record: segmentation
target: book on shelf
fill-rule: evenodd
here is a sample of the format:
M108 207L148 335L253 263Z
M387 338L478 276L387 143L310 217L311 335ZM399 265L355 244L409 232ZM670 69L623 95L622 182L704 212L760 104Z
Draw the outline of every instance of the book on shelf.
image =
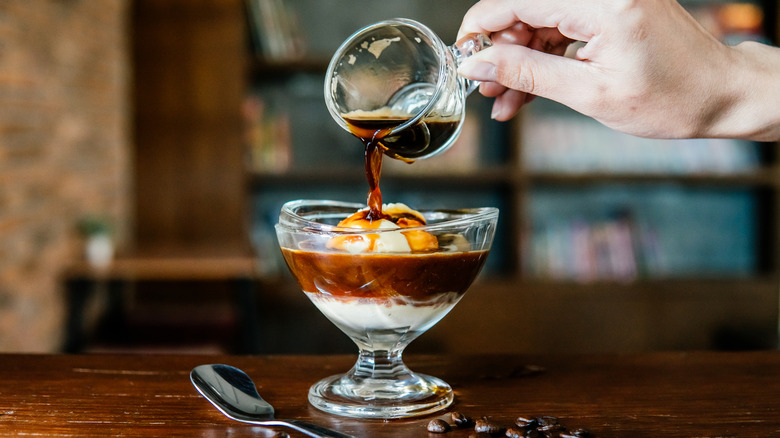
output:
M661 255L658 249L655 230L636 226L629 212L621 212L612 218L596 221L587 221L581 218L547 224L534 230L530 237L530 245L526 250L526 273L538 278L546 278L560 280L572 280L585 283L600 280L627 282L637 278L656 275L661 267Z
M249 25L252 43L255 53L267 61L280 62L300 60L306 53L305 37L300 27L298 18L294 8L283 0L246 0Z
M758 236L759 195L754 190L743 188L714 188L673 185L629 186L608 184L596 187L537 187L532 190L527 229L521 241L523 270L530 277L587 282L599 280L624 281L647 278L714 277L734 277L755 274L760 266L760 242Z
M522 158L526 168L532 171L574 173L597 172L619 172L643 174L734 174L754 171L761 166L758 144L749 141L726 139L704 139L664 140L640 138L612 130L591 119L561 111L563 113L527 111L524 115L523 128L519 135L519 143L522 147Z
M264 173L280 173L290 169L292 158L292 143L289 113L274 107L273 99L268 99L258 94L250 94L244 98L242 110L244 120L243 135L247 153L249 167L252 171Z

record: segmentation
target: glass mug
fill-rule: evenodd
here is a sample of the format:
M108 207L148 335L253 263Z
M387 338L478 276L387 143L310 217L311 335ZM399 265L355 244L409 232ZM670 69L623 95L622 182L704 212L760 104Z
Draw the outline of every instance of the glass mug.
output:
M431 29L414 20L398 18L373 24L358 31L346 40L335 53L328 66L325 81L325 100L330 114L341 127L361 138L378 134L387 155L407 161L427 158L443 152L453 143L460 133L464 118L466 97L478 86L477 82L460 77L456 71L459 60L491 45L489 38L481 34L469 35L449 48Z

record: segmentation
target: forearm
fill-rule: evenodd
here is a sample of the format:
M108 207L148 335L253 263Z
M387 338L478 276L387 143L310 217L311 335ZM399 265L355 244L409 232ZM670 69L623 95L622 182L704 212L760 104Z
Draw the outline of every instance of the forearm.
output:
M702 116L701 137L741 138L759 141L780 141L780 48L773 47L753 42L746 42L731 48L733 60L727 73L719 78L721 82L721 99L711 101L713 108Z

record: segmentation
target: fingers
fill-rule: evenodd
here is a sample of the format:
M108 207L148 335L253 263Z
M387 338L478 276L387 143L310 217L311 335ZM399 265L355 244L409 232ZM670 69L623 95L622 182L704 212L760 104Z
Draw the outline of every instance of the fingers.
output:
M541 2L530 0L481 0L468 11L463 20L459 33L459 38L468 33L487 33L494 42L493 47L474 56L459 67L459 73L469 79L481 81L480 93L488 97L496 97L491 116L498 120L507 120L515 115L521 106L531 100L534 95L549 97L565 93L568 87L561 87L560 76L567 76L566 71L561 71L564 53L575 35L587 35L586 42L590 37L587 21L588 13L584 12L580 16L571 10L583 9L581 0L561 0L553 2ZM573 20L571 16L580 17Z
M458 40L464 36L471 33L482 33L489 34L509 28L521 21L516 18L511 7L511 2L498 0L483 0L473 5L464 16L457 38Z
M520 22L521 23L516 23L505 29L493 32L490 34L490 38L494 44L506 44L525 45L527 46L533 37L534 29L528 26L524 23Z
M507 87L495 82L482 82L479 87L480 94L486 97L496 97L502 94L507 91Z
M593 87L581 87L589 82L594 82L594 71L586 62L574 60L554 54L548 54L522 46L508 45L496 45L478 53L463 61L458 70L459 74L469 79L483 82L479 91L497 96L493 112L494 119L502 120L512 116L527 99L526 94L539 96L558 101L574 108L581 107L589 97L581 89L593 89ZM515 92L502 92L502 86Z
M507 120L515 115L519 108L537 95L555 100L576 108L586 105L590 97L578 91L576 87L594 76L587 62L569 59L562 56L572 41L577 40L588 42L595 34L604 18L603 12L605 3L600 1L563 0L539 2L534 0L481 0L470 9L464 17L459 33L459 38L468 33L484 33L490 35L494 45L464 61L457 71L466 78L482 82L479 92L488 97L495 97L492 116L496 120Z
M510 89L500 84L493 82L484 82L480 84L479 92L484 96L496 98L492 108L491 118L501 121L507 121L513 117L525 103L530 102L532 97L526 93Z
M491 118L500 121L507 121L514 117L522 106L530 100L528 94L516 90L508 89L503 93L495 98L491 114Z
M464 16L458 35L458 39L469 33L481 33L490 34L510 28L521 22L534 29L547 28L558 28L561 33L569 38L583 41L587 41L598 32L600 26L607 22L607 16L603 12L606 7L603 3L610 3L596 0L589 1L575 0L541 1L531 0L481 0L473 6Z
M563 35L556 28L544 28L534 31L530 40L526 45L529 48L552 54L563 55L568 47L573 41L573 40Z

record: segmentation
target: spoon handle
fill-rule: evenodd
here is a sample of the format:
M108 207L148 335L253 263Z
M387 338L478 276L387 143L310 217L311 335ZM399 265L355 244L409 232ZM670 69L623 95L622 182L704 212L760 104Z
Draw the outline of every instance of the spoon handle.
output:
M267 425L274 425L285 426L291 428L314 438L356 438L352 436L345 434L320 426L300 420L270 420L263 423Z

